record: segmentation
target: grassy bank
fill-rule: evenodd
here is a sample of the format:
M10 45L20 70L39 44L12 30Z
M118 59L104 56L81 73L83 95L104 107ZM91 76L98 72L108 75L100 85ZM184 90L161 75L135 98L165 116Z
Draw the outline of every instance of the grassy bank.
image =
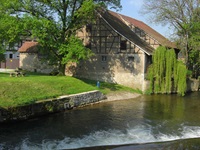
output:
M74 78L73 77L59 76L52 76L33 74L29 74L25 77L9 77L9 74L1 73L0 74L0 107L11 107L20 105L24 105L33 103L38 100L41 100L50 98L54 98L62 95L66 95L79 93L89 91L95 90L99 90L105 94L106 94L113 91L119 91L140 92L129 88L114 84L105 83L101 83L100 88L96 88L96 81L87 80Z

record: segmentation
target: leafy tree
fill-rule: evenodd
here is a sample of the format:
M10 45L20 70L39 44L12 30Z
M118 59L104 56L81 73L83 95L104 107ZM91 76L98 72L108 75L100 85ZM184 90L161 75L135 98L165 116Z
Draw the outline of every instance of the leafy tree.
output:
M159 46L155 51L153 55L153 62L150 68L149 67L148 75L150 82L150 92L153 93L169 93L176 92L183 96L185 94L186 88L186 79L187 71L186 66L181 62L183 61L177 61L175 51L172 49L166 49L165 47Z
M200 50L199 47L200 36L199 32L200 28L200 0L148 0L144 0L144 5L143 10L142 12L150 16L151 21L165 25L166 24L170 24L170 25L178 36L178 41L179 47L182 51L185 57L185 62L187 66L190 69L194 69L192 68L193 64L191 61L194 61L192 56L190 58L190 54L193 50ZM197 55L195 57L199 57L199 51L198 51Z
M2 50L0 50L0 62L5 60L4 53L4 51Z
M75 61L77 62L81 59L87 59L91 55L91 51L83 46L81 42L77 39L76 34L77 30L81 29L84 25L88 24L94 21L95 15L95 10L99 7L106 6L114 8L121 8L120 0L12 0L8 1L4 0L0 0L0 14L7 14L3 17L12 17L18 21L14 23L21 29L15 28L19 32L12 31L11 34L14 37L31 37L39 42L40 47L39 49L40 53L45 55L44 59L47 60L51 64L55 64L59 66L59 71L64 73L65 63L71 61ZM4 35L8 32L6 30L6 33L1 35ZM7 22L12 23L13 22Z
M14 47L14 44L20 40L20 37L18 36L20 31L21 31L21 28L17 22L18 22L17 18L15 18L15 17L4 14L0 14L0 44L1 42L0 47L0 61L1 61L5 60L4 55L4 51L5 53L6 48L10 48Z

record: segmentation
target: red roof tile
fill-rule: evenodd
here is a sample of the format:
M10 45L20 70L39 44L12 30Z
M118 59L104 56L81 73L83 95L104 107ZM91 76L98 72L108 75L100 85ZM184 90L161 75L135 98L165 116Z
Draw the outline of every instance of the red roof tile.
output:
M38 42L28 41L27 41L23 43L21 47L20 47L18 51L21 53L36 53L37 51Z
M112 15L117 16L122 20L124 19L124 20L132 25L141 29L144 31L145 31L145 33L152 37L160 43L161 45L166 46L172 48L176 48L176 47L175 43L174 43L170 41L162 35L150 27L146 24L141 21L138 20L124 15L111 11L109 11Z

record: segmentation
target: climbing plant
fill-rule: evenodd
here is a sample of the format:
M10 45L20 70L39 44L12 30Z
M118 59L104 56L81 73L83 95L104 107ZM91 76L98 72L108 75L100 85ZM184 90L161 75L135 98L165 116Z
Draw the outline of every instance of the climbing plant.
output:
M153 62L151 66L149 67L148 76L148 77L150 81L150 93L169 93L176 92L181 95L183 96L185 94L186 88L186 77L187 71L186 67L182 62L177 60L176 57L176 55L174 49L167 49L166 47L160 46L155 51L153 55Z

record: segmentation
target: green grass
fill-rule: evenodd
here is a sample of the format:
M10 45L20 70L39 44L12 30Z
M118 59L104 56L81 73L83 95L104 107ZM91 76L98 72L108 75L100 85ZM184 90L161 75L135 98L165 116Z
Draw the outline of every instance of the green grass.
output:
M142 91L138 89L134 89L127 87L117 84L102 82L100 82L100 88L97 89L100 90L102 93L107 94L111 92L120 92L125 91L133 93L137 93L142 94ZM97 82L92 80L84 79L80 79L83 81L88 84L93 85L91 86L96 86L96 84Z
M36 102L36 101L50 98L54 98L63 95L75 94L83 92L95 90L99 90L103 93L106 94L113 91L122 91L139 92L139 91L129 88L115 84L105 83L101 83L100 88L96 88L96 81L87 80L83 79L78 79L73 77L65 76L52 76L29 73L28 74L27 76L23 77L9 77L9 74L4 73L0 73L0 107L4 107L4 108L17 106L22 105L30 104Z

